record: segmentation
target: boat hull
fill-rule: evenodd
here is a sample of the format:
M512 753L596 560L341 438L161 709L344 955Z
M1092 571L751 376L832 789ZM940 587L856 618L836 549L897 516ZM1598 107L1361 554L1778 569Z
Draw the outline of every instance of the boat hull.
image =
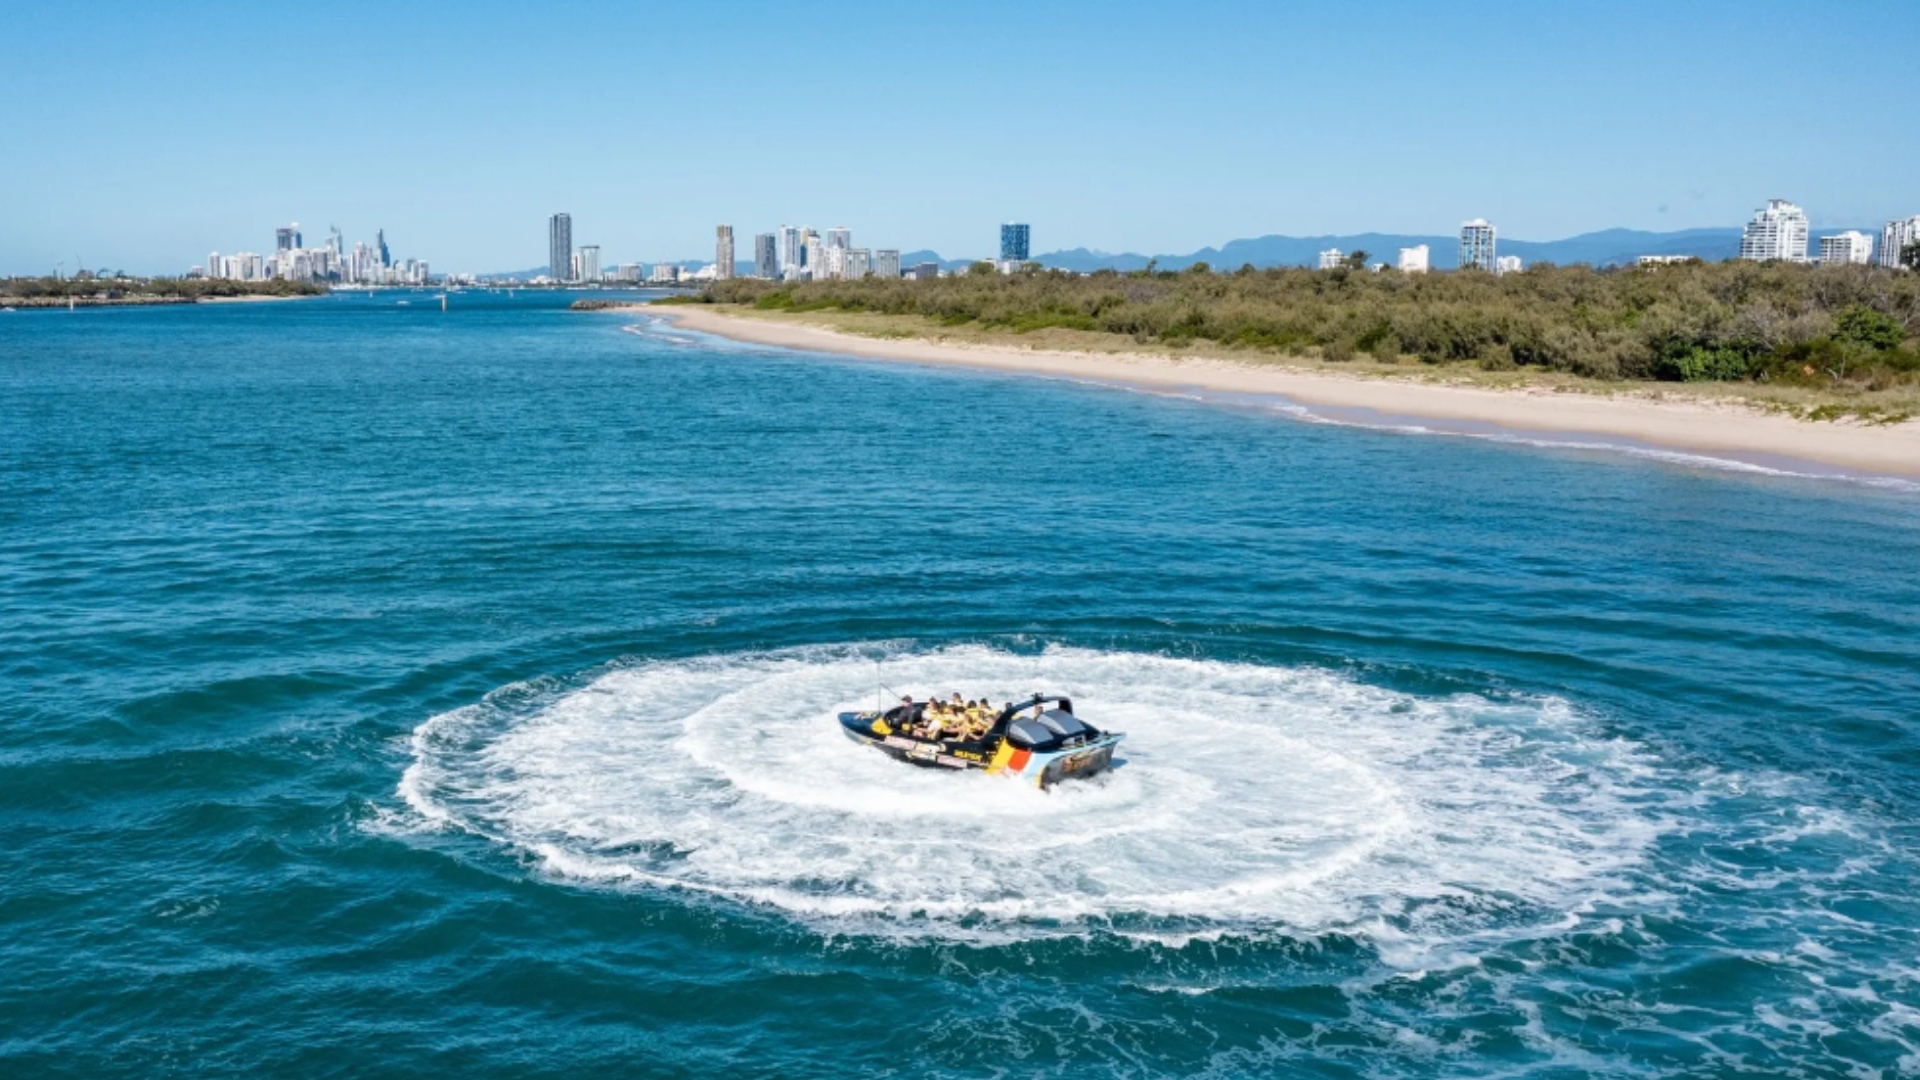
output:
M1085 779L1111 768L1114 753L1123 736L1117 733L1107 733L1079 745L1048 752L1029 751L1002 744L1000 738L983 743L936 743L892 732L877 713L844 713L839 716L844 734L853 741L875 749L905 763L921 767L965 771L981 771L990 775L1018 778L1044 789L1069 779Z

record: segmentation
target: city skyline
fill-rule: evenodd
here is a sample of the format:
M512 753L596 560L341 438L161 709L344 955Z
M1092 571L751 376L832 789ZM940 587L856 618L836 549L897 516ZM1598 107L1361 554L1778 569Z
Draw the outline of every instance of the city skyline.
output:
M127 10L106 21L55 6L14 12L0 52L0 84L36 104L9 127L10 158L29 164L1 174L0 273L43 273L75 259L167 273L207 248L260 250L253 222L399 223L436 265L475 272L534 265L511 222L544 216L559 205L588 222L609 253L687 257L711 249L713 222L841 221L907 247L992 257L978 227L1013 210L1045 226L1045 250L1185 251L1237 236L1437 232L1474 214L1500 222L1503 236L1556 237L1615 227L1656 230L1740 224L1758 193L1792 192L1820 231L1908 216L1920 147L1886 135L1920 125L1920 102L1895 79L1832 80L1814 57L1751 64L1786 26L1842 43L1909 40L1920 28L1914 4L1707 3L1661 12L1660 34L1646 34L1646 4L1424 6L1392 2L1349 10L1206 2L1185 10L1065 3L1033 10L995 3L921 12L846 3L800 13L758 3L661 10L342 5L290 10L195 6ZM764 108L791 88L747 59L770 50L803 54L829 47L837 54L938 72L968 87L934 124L917 95L883 95L834 144L864 169L784 168L775 179L750 166L752 147L791 138L792 117ZM291 95L143 95L189 71L268 62L291 42L360 41L329 59L327 77ZM560 59L583 70L618 70L631 40L649 45L649 108L610 121L593 91L542 92L524 76ZM273 183L213 185L207 161L272 170ZM1496 57L1494 83L1449 78L1448 56ZM1754 140L1729 115L1761 117L1793 138ZM1874 146L1873 168L1819 146ZM822 102L857 80L830 73L818 85ZM635 170L646 177L648 198L630 197ZM1002 48L1009 25L1019 25L1018 48ZM1470 128L1475 152L1455 151ZM558 159L591 164L558 173Z
M878 276L924 276L927 263L904 268L900 248L853 247L853 229L840 224L822 231L809 226L781 226L779 233L757 233L745 270L736 255L733 225L724 223L714 226L714 259L654 259L602 263L600 244L573 245L571 214L559 211L547 217L548 263L534 270L441 271L447 280L526 280L568 283L712 280L744 275L791 280ZM426 260L391 258L381 227L372 246L356 242L349 254L338 226L329 226L325 246L307 248L299 222L275 227L271 257L250 252L210 253L205 263L189 268L184 275L253 280L280 278L347 285L427 283L435 279ZM1737 258L1749 260L1899 266L1902 251L1920 236L1920 215L1892 219L1872 230L1810 230L1806 211L1789 200L1771 197L1741 229ZM1456 266L1504 274L1523 270L1526 261L1517 256L1497 254L1496 225L1478 217L1461 223ZM1046 253L1029 257L1030 224L1009 222L998 225L997 265L1006 273L1026 262L1046 258ZM1396 267L1404 272L1423 273L1431 269L1427 244L1400 247L1397 261L1365 260L1367 268ZM1337 247L1317 253L1319 270L1359 264L1360 250L1349 255ZM1675 261L1687 255L1651 253L1636 256L1641 266ZM1270 265L1315 265L1312 260Z

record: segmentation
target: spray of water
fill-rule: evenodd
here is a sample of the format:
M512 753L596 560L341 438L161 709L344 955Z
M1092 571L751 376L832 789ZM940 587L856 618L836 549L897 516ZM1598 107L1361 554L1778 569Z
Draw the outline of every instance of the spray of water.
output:
M1012 699L1036 690L1069 693L1090 721L1128 734L1113 772L1046 792L991 777L912 768L844 739L834 714L874 701L874 649L822 648L619 665L575 680L513 686L419 726L399 793L427 821L477 834L524 854L542 875L761 905L845 932L1017 937L1101 930L1151 934L1357 931L1381 943L1555 921L1586 900L1613 891L1663 825L1639 804L1649 763L1639 749L1601 738L1561 699L1416 698L1329 672L1059 647L1032 656L969 645L931 651L898 650L884 658L883 678L903 691Z

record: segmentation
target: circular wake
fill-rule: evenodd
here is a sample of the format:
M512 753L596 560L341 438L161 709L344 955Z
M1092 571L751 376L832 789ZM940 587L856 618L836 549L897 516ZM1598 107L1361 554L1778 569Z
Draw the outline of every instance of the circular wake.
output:
M1559 699L1417 698L1325 672L1056 647L1034 656L967 646L884 656L844 647L617 666L577 682L517 685L420 725L399 792L418 813L528 853L545 873L577 880L690 890L769 906L842 927L964 934L1033 934L1100 926L1127 932L1187 934L1224 930L1355 930L1386 944L1425 927L1469 933L1560 919L1569 908L1609 890L1659 829L1639 808L1641 761L1632 748L1592 737ZM1069 694L1090 722L1127 733L1113 772L1046 792L995 777L912 768L844 738L834 714L874 704L877 676L902 692L1014 699L1036 690Z

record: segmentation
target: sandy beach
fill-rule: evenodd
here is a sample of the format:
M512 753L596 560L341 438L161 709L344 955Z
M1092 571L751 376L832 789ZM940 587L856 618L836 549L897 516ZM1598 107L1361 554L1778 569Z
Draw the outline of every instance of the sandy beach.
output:
M1793 459L1873 473L1920 476L1920 421L1878 426L1843 421L1815 422L1759 412L1736 404L1701 400L1654 400L1625 393L1616 397L1546 390L1495 390L1332 374L1216 360L1051 351L858 337L812 326L720 313L692 305L649 309L685 328L740 341L875 359L962 366L1157 387L1278 395L1308 406L1369 410L1390 416L1492 426L1518 433L1584 434L1697 452Z

